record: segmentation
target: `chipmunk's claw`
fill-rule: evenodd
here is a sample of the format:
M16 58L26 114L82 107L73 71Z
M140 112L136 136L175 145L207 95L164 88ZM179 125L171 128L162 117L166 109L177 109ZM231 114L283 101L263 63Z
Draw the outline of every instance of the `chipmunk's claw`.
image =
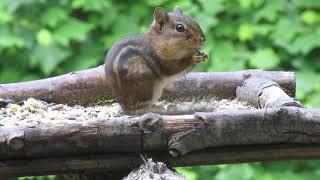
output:
M203 62L204 61L208 59L208 55L204 53L197 50L197 52L196 50L197 54L192 56L192 62L197 63Z

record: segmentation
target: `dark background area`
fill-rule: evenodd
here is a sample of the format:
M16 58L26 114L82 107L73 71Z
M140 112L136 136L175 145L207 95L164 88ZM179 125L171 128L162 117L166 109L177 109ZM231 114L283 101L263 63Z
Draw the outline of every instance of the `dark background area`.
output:
M297 78L297 98L303 102L307 107L320 107L320 0L182 0L136 0L119 1L95 0L0 0L0 83L23 81L49 77L73 71L94 67L103 63L105 55L112 44L119 38L128 34L143 33L152 21L153 8L160 5L170 12L176 4L181 6L185 13L195 19L202 27L207 37L207 42L203 51L209 54L209 60L196 67L195 71L229 71L256 68L267 70L280 70L295 71ZM230 165L204 166L177 169L191 179L259 179L263 180L284 179L320 179L320 161L286 161Z

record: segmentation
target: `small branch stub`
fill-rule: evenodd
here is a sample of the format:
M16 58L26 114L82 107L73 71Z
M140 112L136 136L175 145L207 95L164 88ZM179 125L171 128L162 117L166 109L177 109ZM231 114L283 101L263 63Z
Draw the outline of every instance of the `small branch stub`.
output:
M257 107L262 108L274 108L284 106L291 106L302 107L301 103L297 100L287 95L281 88L278 84L270 79L262 78L251 77L245 81L243 85L237 88L236 93L239 100L247 101Z

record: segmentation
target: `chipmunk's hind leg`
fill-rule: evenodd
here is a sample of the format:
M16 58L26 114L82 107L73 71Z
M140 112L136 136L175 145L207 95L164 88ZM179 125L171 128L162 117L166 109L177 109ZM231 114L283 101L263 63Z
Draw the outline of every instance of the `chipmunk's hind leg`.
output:
M121 88L115 93L120 104L125 114L136 114L134 115L143 114L145 111L146 113L152 104L154 89L153 89L156 78L154 74L150 68L146 64L143 59L137 57L129 59L122 68L126 68L121 71L126 73L121 74L121 79L120 84Z

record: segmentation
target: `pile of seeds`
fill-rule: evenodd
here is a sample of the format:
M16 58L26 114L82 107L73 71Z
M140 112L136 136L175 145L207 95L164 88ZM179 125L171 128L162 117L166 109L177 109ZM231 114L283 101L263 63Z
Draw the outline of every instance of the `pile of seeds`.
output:
M0 98L0 125L5 126L5 125L24 126L30 127L42 124L49 126L54 123L71 123L78 122L84 124L97 121L99 118L103 119L107 119L111 117L121 116L122 114L120 105L116 103L108 105L100 105L85 107L78 105L71 106L60 104L49 103L31 98L27 100L16 103L12 101L7 101ZM253 107L244 102L238 101L237 99L229 100L223 99L225 100L213 100L206 102L192 102L194 101L186 102L170 102L162 101L157 103L157 108L164 114L177 111L187 112L183 110L193 109L196 113L200 109L207 111L218 111L228 109L253 109Z
M121 112L120 107L118 104L98 106L83 107L78 105L72 106L61 104L47 103L43 101L37 100L33 98L29 98L28 100L22 102L16 103L10 103L4 107L0 109L0 125L19 125L34 126L40 124L45 124L49 125L53 123L60 123L58 122L68 123L68 120L73 121L84 123L90 121L96 121L97 118L107 118L113 116L118 116Z

